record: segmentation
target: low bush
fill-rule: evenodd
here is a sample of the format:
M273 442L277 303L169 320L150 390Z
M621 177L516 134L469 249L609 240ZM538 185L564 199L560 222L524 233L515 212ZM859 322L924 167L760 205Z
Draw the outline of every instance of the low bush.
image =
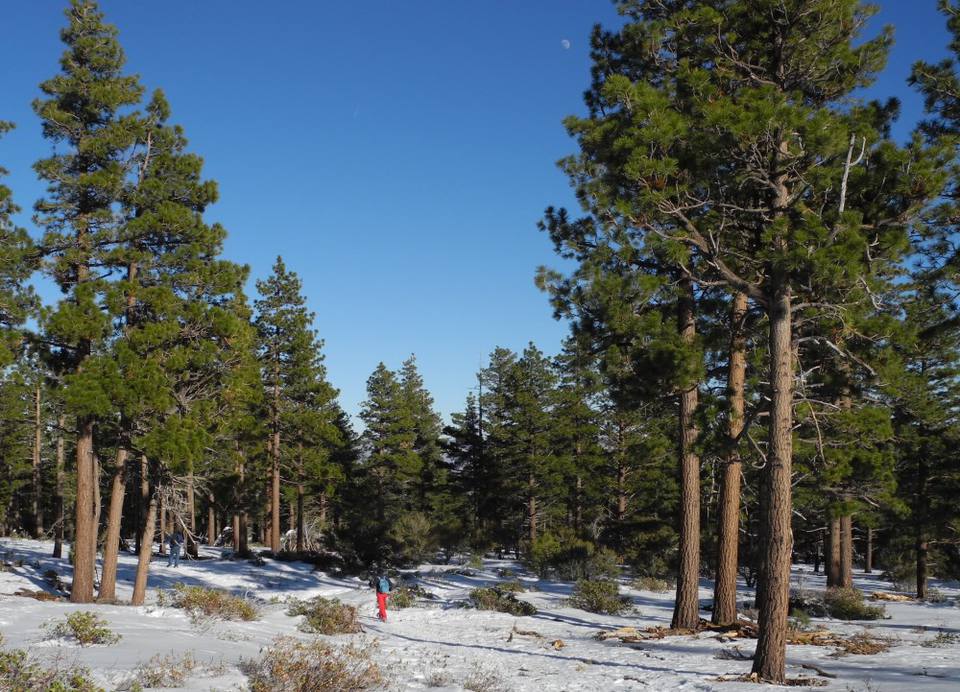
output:
M619 575L620 570L615 552L608 549L597 549L592 542L579 538L571 532L563 532L559 534L546 533L540 536L531 544L526 562L530 569L542 577L555 576L561 580L594 579L600 577L615 577Z
M145 663L140 664L134 674L135 682L143 688L173 688L182 687L187 678L191 675L198 666L196 659L189 652L179 657L172 654L165 656L158 654L154 656Z
M334 646L319 639L312 642L303 642L287 637L281 637L274 641L258 660L243 663L241 668L248 677L250 692L338 692L382 689L385 685L383 675L373 659L374 645L362 643L341 647Z
M519 599L510 592L503 591L496 587L491 588L477 588L471 591L469 595L470 600L475 607L480 610L490 610L506 613L517 616L528 616L537 613L535 606Z
M642 576L632 581L630 586L636 590L649 591L656 593L665 593L671 590L674 586L668 580L650 576Z
M0 651L0 690L9 690L19 692L104 692L106 691L90 679L88 670L81 667L47 667L30 660L29 656L25 650L16 649L8 651Z
M399 610L414 606L418 595L416 587L401 586L392 591L387 601L387 607L391 610Z
M197 586L188 586L181 583L176 583L169 605L186 610L194 621L207 618L234 621L238 620L249 621L258 619L260 614L258 609L254 603L242 597L233 595L225 591Z
M301 631L326 635L358 633L360 629L356 608L343 603L337 599L329 599L319 596L305 601L291 598L287 612L288 616L305 616L299 627Z
M463 689L473 692L499 692L506 689L504 682L498 673L487 669L475 662L463 683Z
M64 621L56 624L52 629L52 633L56 636L74 640L82 646L102 644L107 645L116 643L122 638L110 630L108 626L108 622L90 611L77 611L68 615Z
M628 597L619 595L619 587L617 583L609 580L593 580L581 579L576 584L569 600L570 605L579 609L598 614L619 614L632 609L631 601Z
M497 587L501 590L514 593L520 593L526 590L525 586L517 579L513 579L498 583Z
M831 588L826 591L824 598L826 607L830 616L837 619L850 620L874 620L882 618L885 614L884 606L873 606L864 602L863 594L855 588Z

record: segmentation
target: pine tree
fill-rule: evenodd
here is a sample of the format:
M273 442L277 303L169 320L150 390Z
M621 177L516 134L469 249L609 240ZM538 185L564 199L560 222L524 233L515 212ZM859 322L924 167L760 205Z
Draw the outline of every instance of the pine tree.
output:
M271 276L256 285L261 298L255 302L264 386L269 394L268 407L271 429L270 456L271 460L270 479L270 544L273 551L280 551L281 464L285 450L297 469L298 489L302 492L307 464L322 463L322 458L307 459L321 447L313 447L327 437L335 439L336 434L332 427L333 411L330 405L337 393L327 382L320 352L322 344L310 328L314 316L306 309L300 280L295 273L287 270L282 258L278 257ZM299 543L302 547L302 526L298 526Z
M627 24L616 33L597 31L594 36L595 86L588 94L589 117L567 119L568 130L576 137L582 153L563 162L587 211L601 220L590 231L612 241L592 243L605 252L612 244L630 258L630 248L657 247L660 256L681 262L697 279L743 293L764 311L768 326L769 431L762 488L760 634L753 670L762 679L782 683L785 675L785 643L791 551L791 503L795 313L818 309L823 292L852 301L863 297L855 287L879 265L897 261L904 250L904 227L938 190L943 162L916 144L899 150L876 125L876 108L849 107L850 93L869 83L883 65L890 42L889 30L874 39L856 42L873 10L854 0L797 0L787 3L752 0L723 2L667 3L634 0L618 3ZM871 199L846 195L851 177L885 172ZM877 208L872 198L888 202L882 216L867 216ZM865 165L853 166L861 144Z
M61 60L61 73L40 84L46 98L36 100L33 107L43 123L44 136L65 148L34 165L39 178L48 182L48 195L36 204L36 222L45 229L41 247L47 258L46 269L66 295L44 321L45 338L54 343L68 370L65 400L77 423L76 465L77 481L75 561L71 601L81 603L92 601L96 536L94 497L95 465L93 438L96 418L111 412L98 374L85 368L89 357L100 350L111 332L111 318L102 308L110 262L107 254L117 234L113 208L118 202L130 169L127 154L139 131L139 117L126 111L139 103L143 91L135 77L122 75L124 56L114 27L103 22L103 16L93 0L72 0L66 13L69 25L60 34L67 48Z

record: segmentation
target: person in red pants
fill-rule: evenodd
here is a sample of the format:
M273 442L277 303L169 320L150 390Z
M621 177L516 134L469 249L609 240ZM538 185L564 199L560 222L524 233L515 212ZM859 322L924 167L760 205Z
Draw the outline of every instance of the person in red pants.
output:
M378 617L381 621L386 622L387 618L387 614L386 610L388 597L392 589L393 585L390 579L384 574L380 574L375 580L375 586L377 595Z

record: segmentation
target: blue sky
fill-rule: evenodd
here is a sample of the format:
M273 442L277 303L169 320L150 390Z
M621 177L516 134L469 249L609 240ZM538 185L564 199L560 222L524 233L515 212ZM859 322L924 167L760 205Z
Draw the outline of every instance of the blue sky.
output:
M286 1L228 0L101 1L101 7L120 30L130 72L139 74L146 89L163 88L195 151L205 158L207 176L218 181L222 200L207 213L229 229L226 256L251 266L253 278L265 277L278 253L300 276L326 350L328 372L346 410L355 415L364 396L366 379L380 360L395 368L413 352L441 413L459 410L478 368L497 344L520 351L531 339L549 354L557 351L567 327L553 320L547 300L532 284L536 266L556 263L548 240L535 226L547 204L574 205L567 182L554 163L574 149L560 122L565 115L583 112L581 96L589 81L588 37L592 24L618 21L612 4L603 0L488 0L470 3L447 0ZM42 192L30 165L50 149L30 108L39 82L57 72L64 1L13 0L4 7L5 34L0 49L3 90L0 119L16 121L18 128L0 142L0 164L12 171L6 181L24 210L18 221L32 230L29 209ZM871 93L903 99L902 137L921 113L922 103L904 84L913 60L943 58L948 38L934 0L883 0L876 24L894 23L897 39L888 70Z

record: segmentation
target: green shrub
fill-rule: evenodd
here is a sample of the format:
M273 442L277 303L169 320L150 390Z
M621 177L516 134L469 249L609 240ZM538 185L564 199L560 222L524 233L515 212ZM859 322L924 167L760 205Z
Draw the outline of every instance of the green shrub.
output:
M467 566L473 569L482 569L483 565L482 558L482 554L478 553L472 553L467 563Z
M334 692L382 689L385 683L378 666L372 660L375 647L369 644L354 644L344 647L337 647L318 639L311 642L303 642L287 637L281 637L256 661L243 663L241 668L248 677L250 692Z
M620 572L615 553L608 549L597 550L592 542L579 538L571 532L565 531L558 534L546 533L539 536L530 546L526 562L529 568L541 577L555 576L563 580L591 579L601 577L616 577Z
M395 589L391 592L387 602L388 609L393 610L399 610L411 607L415 604L417 595L415 589L410 587L402 586Z
M19 692L106 692L91 680L87 669L80 667L63 668L57 667L46 667L30 660L26 651L19 650L0 651L0 690L9 690Z
M619 594L619 587L617 583L609 580L594 580L580 579L576 584L568 603L576 608L590 612L602 614L619 614L632 609L630 598Z
M238 620L251 621L259 618L259 610L251 601L222 590L196 586L187 586L181 583L176 583L169 605L186 610L194 621L209 618L234 621Z
M668 580L650 576L642 576L632 581L630 586L636 590L649 591L656 593L665 593L671 590L675 585L670 583Z
M806 631L810 628L811 622L811 616L804 609L793 608L790 613L788 623L788 628L801 632Z
M514 593L520 593L526 591L525 587L519 579L513 579L498 583L497 587L499 590Z
M884 606L875 606L869 605L864 602L863 594L855 588L831 588L826 591L824 599L827 610L831 617L844 620L874 620L882 618L885 614Z
M476 588L470 592L469 597L474 607L480 610L490 610L506 613L517 616L526 616L535 614L537 610L532 604L518 599L511 593L503 591L496 587L491 588Z
M329 599L319 596L305 601L291 598L287 612L288 616L305 616L299 628L301 631L326 635L358 633L361 628L358 620L356 608L343 603L337 599Z
M86 646L100 644L115 644L122 638L110 630L108 626L108 622L90 611L77 611L68 615L64 621L55 625L52 630L53 634L60 637L71 638L78 642L81 646Z

